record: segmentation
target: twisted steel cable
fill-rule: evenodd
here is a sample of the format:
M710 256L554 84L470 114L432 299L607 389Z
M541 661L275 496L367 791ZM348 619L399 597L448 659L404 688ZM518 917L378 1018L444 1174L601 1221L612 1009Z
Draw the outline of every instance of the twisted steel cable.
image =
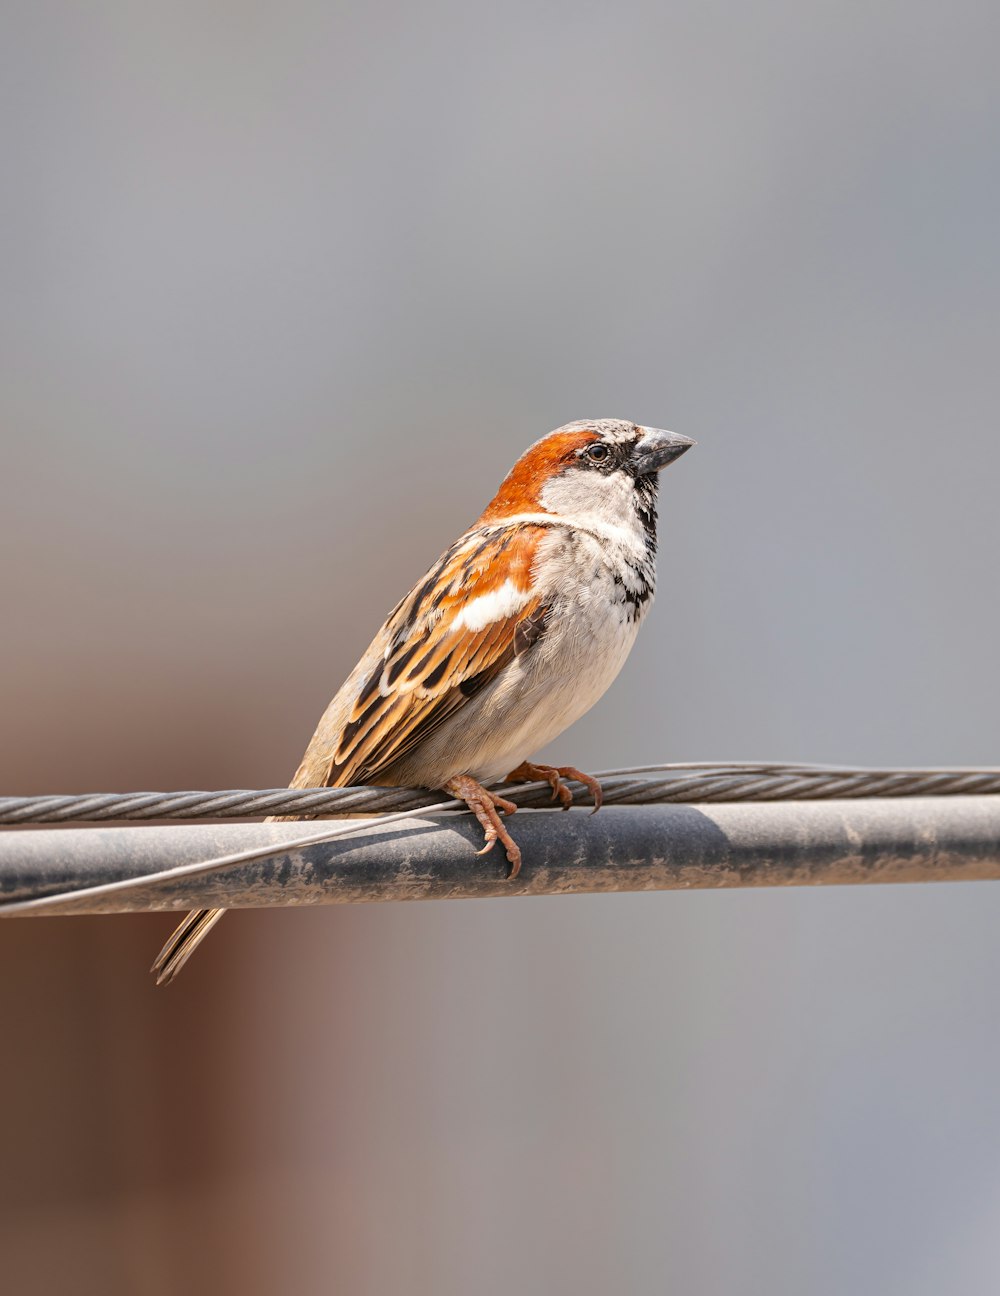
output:
M599 773L606 805L645 805L658 803L755 801L1000 794L1000 768L873 768L762 762L734 763L706 762L635 767ZM0 798L0 825L16 826L90 821L232 819L279 815L303 818L389 814L443 806L445 794L405 788L351 787L339 788L108 793ZM504 794L522 808L549 808L553 804L548 783L529 783L504 789Z

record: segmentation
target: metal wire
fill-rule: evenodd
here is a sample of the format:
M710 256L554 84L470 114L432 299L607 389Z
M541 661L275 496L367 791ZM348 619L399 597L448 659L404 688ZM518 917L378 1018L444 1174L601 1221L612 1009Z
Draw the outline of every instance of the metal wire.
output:
M201 876L310 846L329 843L339 838L356 836L360 827L355 821L338 827L314 831L307 835L296 834L284 841L246 849L207 859L172 866L159 871L90 885L53 894L33 896L11 901L0 899L0 916L33 912L53 913L71 907L85 897L91 900L143 888L149 884ZM378 821L380 827L421 815L421 808L416 808L382 816ZM462 802L450 801L441 807L435 807L431 813L440 813L443 809L462 808Z
M441 794L417 789L359 787L249 791L100 794L0 799L0 825L21 826L82 821L229 819L280 815L304 819L353 815L353 822L304 834L301 829L284 842L270 841L125 877L91 880L90 884L0 901L0 916L31 912L53 912L78 907L81 901L103 902L120 893L148 890L150 884L204 876L342 838L357 839L365 831L356 816L369 814L380 827L420 815L436 816L464 807ZM685 802L773 802L932 797L1000 793L1000 769L882 769L760 762L752 763L693 763L618 769L599 774L606 804L635 806ZM528 808L551 806L551 790L546 782L511 787L508 795L520 806Z
M637 767L607 771L597 776L602 783L605 804L632 805L690 802L767 801L884 797L941 796L1000 793L1000 768L874 768L758 762L750 763L715 763L708 762ZM341 788L109 793L0 798L0 826L116 820L182 820L248 818L276 815L306 818L394 813L442 805L445 794L405 788L353 787ZM506 789L504 794L523 808L544 808L551 805L551 791L547 783L530 783Z
M512 880L501 852L476 858L483 836L473 817L440 807L332 824L215 823L68 827L0 832L0 918L41 914L371 902L728 887L981 880L1000 878L1000 795L608 807L600 815L527 813L514 824L525 864Z

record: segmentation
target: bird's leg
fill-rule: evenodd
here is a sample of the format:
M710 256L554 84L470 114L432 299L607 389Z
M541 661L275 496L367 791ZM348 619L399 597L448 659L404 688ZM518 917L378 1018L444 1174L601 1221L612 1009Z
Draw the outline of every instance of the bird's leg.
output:
M444 784L444 789L454 797L464 801L484 829L485 845L477 854L484 854L491 850L497 839L504 845L507 858L511 866L509 876L512 880L520 871L522 857L520 850L504 826L500 813L513 814L517 809L516 805L484 787L469 775L457 775Z
M552 788L552 799L560 801L563 809L569 809L573 803L573 793L562 780L568 779L581 783L591 792L594 802L593 814L601 807L603 799L602 787L597 779L573 767L554 767L536 764L526 761L507 775L505 782L547 781Z

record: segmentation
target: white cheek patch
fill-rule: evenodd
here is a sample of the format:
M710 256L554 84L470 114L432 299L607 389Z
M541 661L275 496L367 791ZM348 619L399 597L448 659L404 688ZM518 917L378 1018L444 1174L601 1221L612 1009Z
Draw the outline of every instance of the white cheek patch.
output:
M628 543L638 535L635 507L635 480L619 469L606 474L577 469L569 469L550 480L539 495L542 506L571 524L588 526L620 542Z
M628 517L633 510L634 480L618 469L610 473L598 473L580 468L570 468L554 477L546 484L540 495L540 501L545 509L566 516L590 514L612 523L620 523Z
M519 589L508 579L496 590L472 600L462 608L452 622L451 628L455 630L466 629L473 632L479 632L494 622L512 615L527 604L531 596L528 592Z

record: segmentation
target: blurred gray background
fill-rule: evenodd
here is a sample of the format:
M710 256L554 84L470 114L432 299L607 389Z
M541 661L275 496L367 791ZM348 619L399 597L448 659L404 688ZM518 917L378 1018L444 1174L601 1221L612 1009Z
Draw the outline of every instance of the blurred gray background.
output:
M766 3L129 5L6 0L1 20L0 480L0 787L8 793L277 785L288 779L322 709L394 601L477 512L525 445L567 419L612 415L680 430L700 445L663 479L661 595L623 678L555 752L586 769L664 760L762 758L869 763L997 763L1000 702L997 686L1000 261L1000 19L995 3ZM5 1290L15 1294L325 1293L931 1296L996 1292L1000 1278L1000 890L981 886L589 897L250 913L229 917L172 990L155 992L145 972L171 917L14 921L1 926L0 1220Z

